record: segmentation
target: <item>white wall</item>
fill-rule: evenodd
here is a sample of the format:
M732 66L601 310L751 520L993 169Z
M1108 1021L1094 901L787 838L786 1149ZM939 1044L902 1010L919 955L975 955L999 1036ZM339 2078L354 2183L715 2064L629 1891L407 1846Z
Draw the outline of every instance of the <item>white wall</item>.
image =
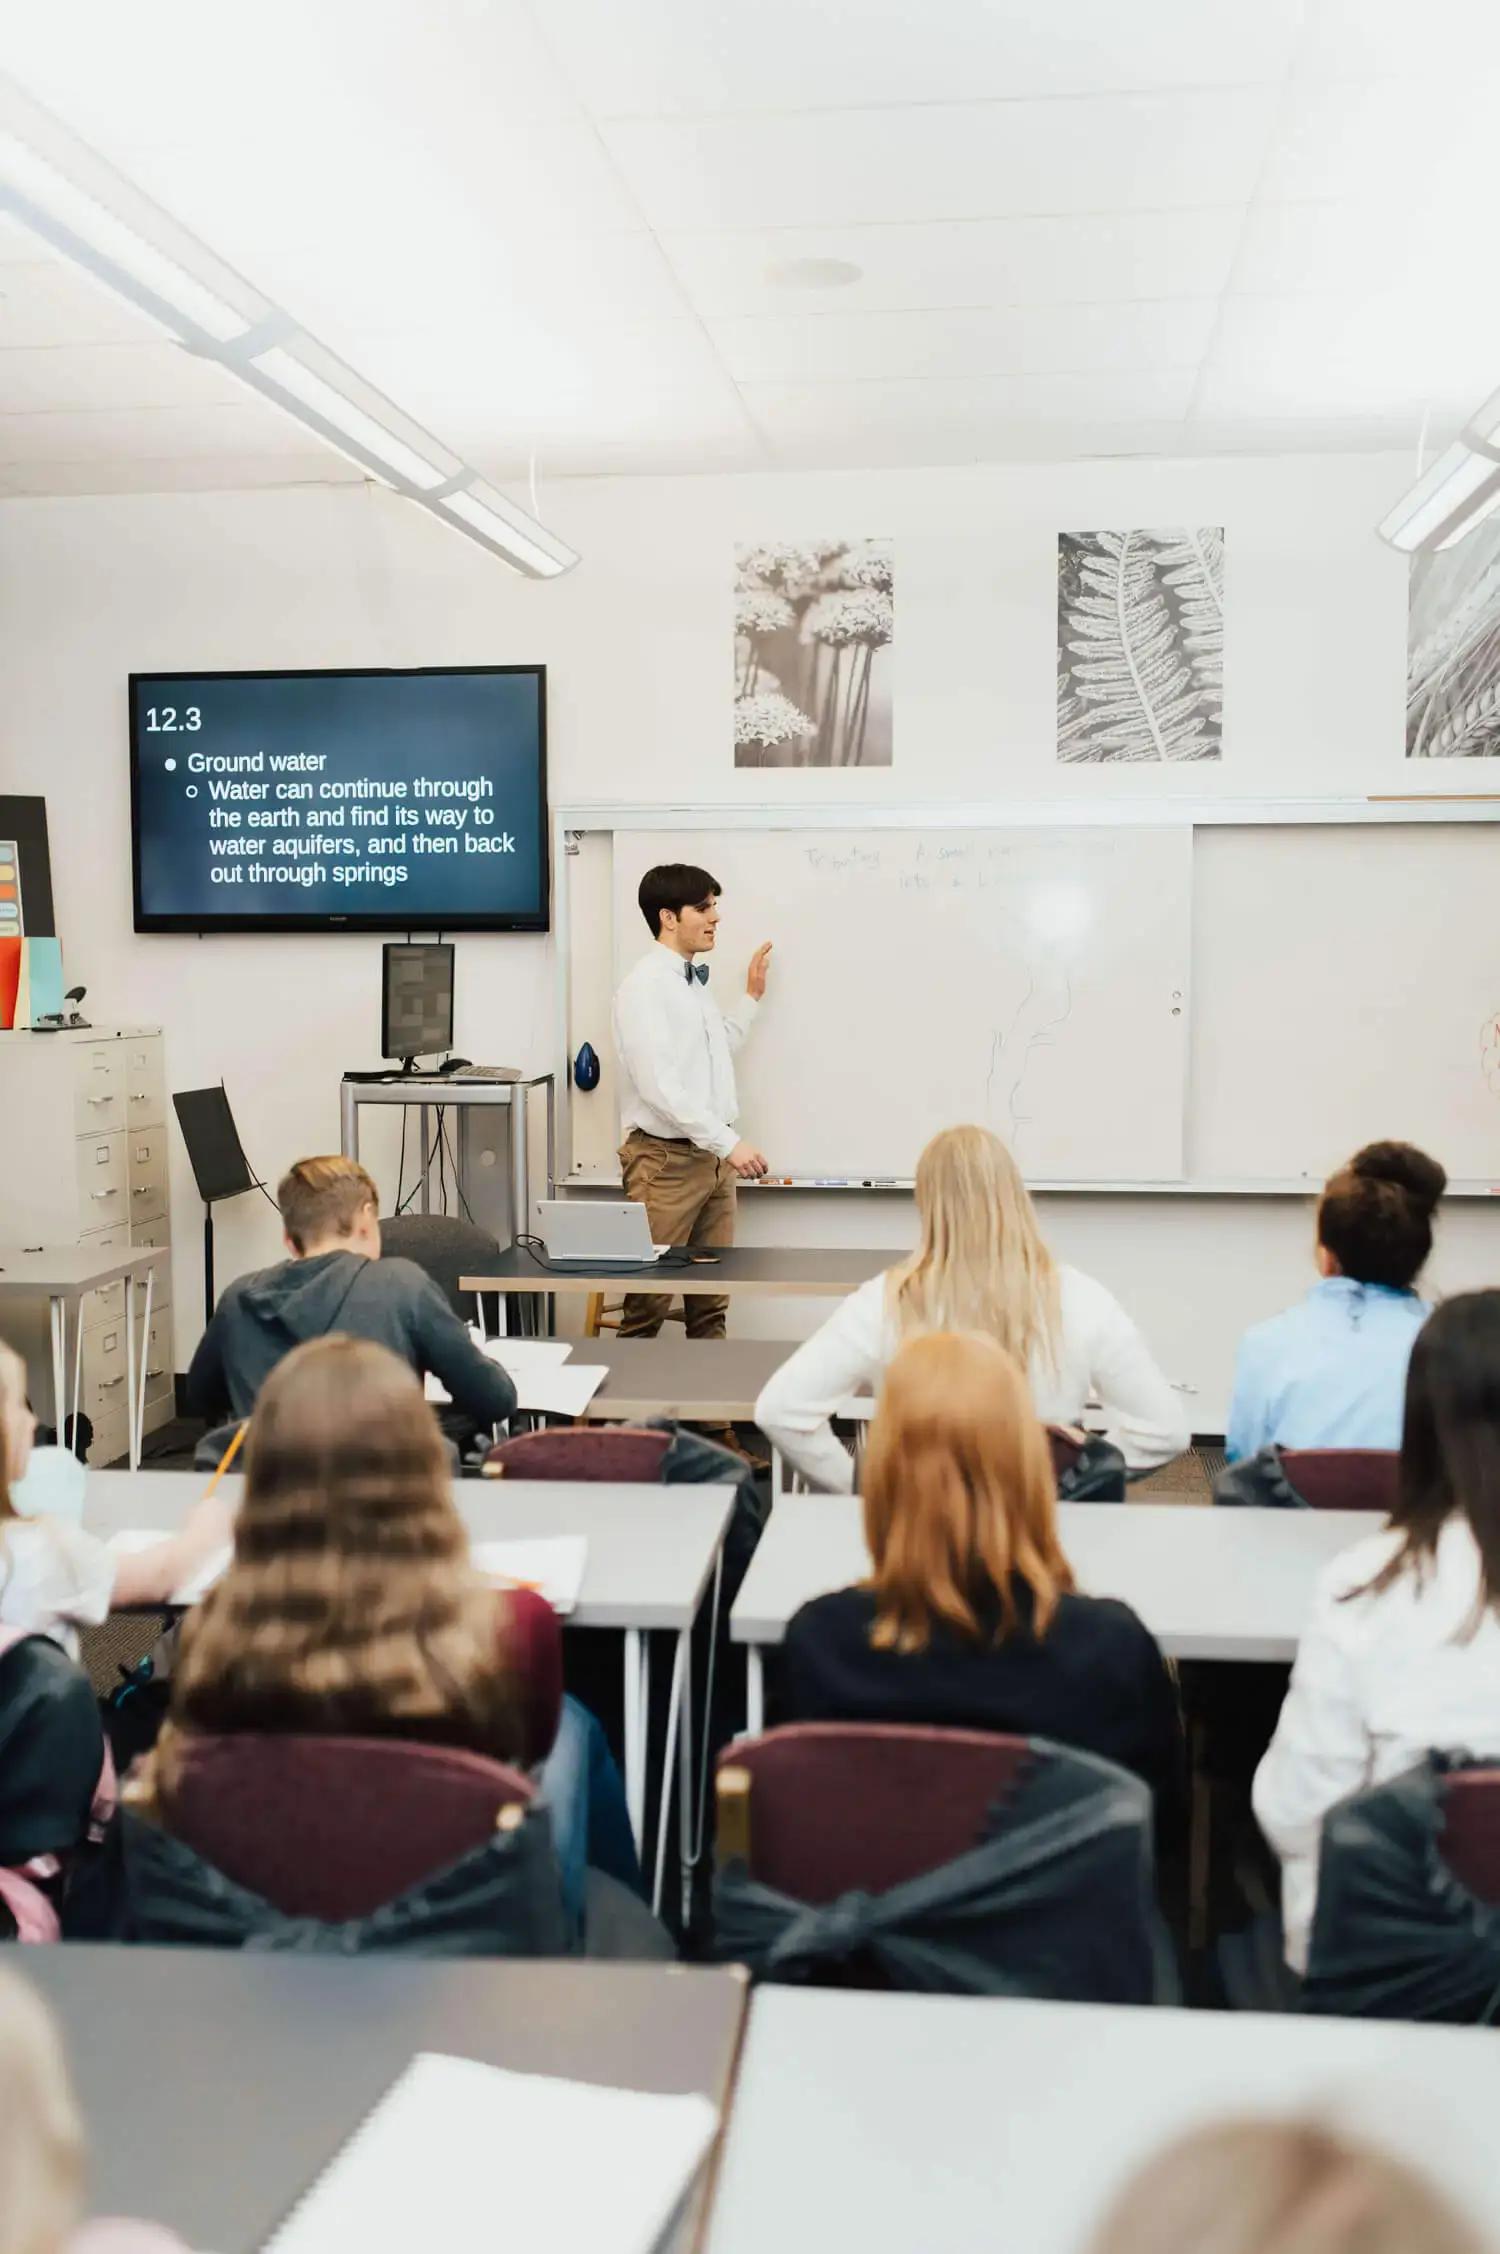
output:
M569 580L534 587L381 493L323 488L255 493L0 503L0 788L47 794L61 935L70 980L87 982L91 1016L162 1023L173 1087L226 1079L251 1160L271 1177L292 1154L337 1143L340 1070L378 1062L378 938L137 938L131 928L125 681L130 670L533 661L548 663L553 799L739 806L831 796L826 774L735 771L730 763L728 598L733 542L773 534L893 534L897 540L896 765L838 778L847 803L1097 797L1102 793L1255 796L1402 790L1405 572L1371 528L1410 475L1406 459L1346 457L620 481L562 486L546 498L548 516L585 557ZM1060 528L1222 522L1229 542L1226 755L1221 767L1176 771L1058 769L1053 756L1055 534ZM1200 1430L1220 1422L1231 1345L1241 1323L1301 1288L1307 1215L1286 1205L1073 1198L1053 1202L1058 1246L1122 1290L1193 1397ZM537 1067L553 1063L550 943L499 937L464 939L459 953L457 1047L473 1057ZM902 1240L905 1209L800 1197L747 1210L745 1235L792 1230L809 1242ZM199 1295L197 1204L181 1153L173 1172L179 1364L190 1350ZM1448 1218L1441 1281L1474 1282L1500 1269L1496 1215L1468 1207ZM264 1201L249 1198L220 1211L222 1272L274 1257L277 1225ZM387 1190L394 1188L393 1143L382 1120L369 1139ZM1475 788L1472 766L1450 777L1426 769L1423 787Z

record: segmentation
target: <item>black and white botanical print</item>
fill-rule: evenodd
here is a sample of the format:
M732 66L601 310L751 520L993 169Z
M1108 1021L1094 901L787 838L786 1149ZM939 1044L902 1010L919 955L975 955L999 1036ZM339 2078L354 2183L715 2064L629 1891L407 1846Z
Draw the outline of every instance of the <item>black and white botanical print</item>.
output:
M893 546L884 539L766 542L737 548L734 603L734 738L736 767L889 767L893 757L891 664L894 629Z
M1409 758L1500 758L1500 520L1491 517L1451 549L1415 557L1410 569L1406 744Z
M1191 529L1103 531L1058 536L1057 754L1060 761L1084 763L1205 761L1222 757L1224 538L1222 526Z

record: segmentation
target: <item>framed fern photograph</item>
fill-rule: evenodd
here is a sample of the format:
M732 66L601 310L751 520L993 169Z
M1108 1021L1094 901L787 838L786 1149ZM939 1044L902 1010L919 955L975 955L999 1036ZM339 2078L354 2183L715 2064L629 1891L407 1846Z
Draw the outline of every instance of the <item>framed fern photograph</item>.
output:
M1492 519L1473 530L1453 548L1414 557L1410 568L1408 629L1407 754L1410 759L1500 758L1500 522Z
M1104 531L1058 535L1057 757L1068 763L1168 763L1218 760L1222 755L1224 528Z

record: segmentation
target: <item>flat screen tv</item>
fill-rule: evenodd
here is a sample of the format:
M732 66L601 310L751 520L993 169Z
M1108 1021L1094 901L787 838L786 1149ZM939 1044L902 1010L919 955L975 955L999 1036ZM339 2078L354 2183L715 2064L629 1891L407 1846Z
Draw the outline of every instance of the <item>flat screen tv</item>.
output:
M134 923L139 932L400 931L546 931L549 911L544 666L130 675L129 681Z

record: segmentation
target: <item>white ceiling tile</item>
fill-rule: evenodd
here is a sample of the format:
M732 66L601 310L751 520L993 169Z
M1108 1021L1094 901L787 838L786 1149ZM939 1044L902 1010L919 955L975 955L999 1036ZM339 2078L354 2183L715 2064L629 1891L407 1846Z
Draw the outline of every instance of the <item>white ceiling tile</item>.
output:
M1185 415L1193 384L1192 369L1100 376L1071 375L838 385L745 387L745 401L779 459L847 463L893 459L1017 458L1036 452L1039 431L1116 430L1135 424L1169 426Z
M582 428L597 429L611 418L658 413L667 394L679 399L692 392L733 402L733 391L708 339L695 321L618 328L608 336L522 329L515 323L500 331L450 330L442 354L434 354L429 338L409 336L357 338L353 355L363 374L451 444L458 430L480 430L493 442L537 428L557 429L573 417Z
M928 224L669 233L662 245L696 311L708 318L1019 304L1030 305L1216 294L1227 284L1244 220L1244 206L1237 204L1173 212L936 222ZM859 279L848 286L805 288L775 278L788 265L807 259L834 260L859 268Z
M1353 421L1387 415L1404 418L1414 439L1424 412L1467 412L1500 383L1500 300L1478 297L1445 308L1440 316L1407 292L1361 298L1237 298L1227 301L1204 372L1197 406L1206 418L1346 417Z
M1494 0L1423 0L1419 9L1409 0L1307 0L1306 23L1295 66L1299 75L1323 79L1388 76L1408 81L1420 77L1447 78L1493 56L1495 31Z
M1385 291L1409 275L1435 316L1452 294L1467 297L1490 255L1484 214L1472 205L1452 221L1423 203L1421 182L1402 182L1378 195L1324 203L1265 203L1251 207L1234 267L1233 290L1253 294L1347 294Z
M126 409L243 401L244 386L229 372L165 342L158 344L67 345L36 349L0 349L0 414L108 408Z
M1500 84L1489 67L1468 68L1459 63L1438 100L1397 78L1297 86L1284 103L1258 192L1269 202L1363 197L1386 199L1398 181L1429 211L1446 214L1452 224L1464 224L1473 210L1486 208L1492 191L1494 121Z
M97 462L141 456L160 460L221 455L316 462L329 451L316 437L273 408L247 395L243 404L63 413L39 412L0 415L0 462Z
M288 461L224 453L201 457L159 459L137 454L114 460L83 460L7 463L0 470L0 483L11 496L54 496L205 491L233 491L301 485L362 483L362 472L327 449L320 460L304 458Z
M162 329L82 270L50 252L30 262L0 262L0 350L28 346L149 343L162 340Z
M946 311L798 315L711 323L709 331L731 375L740 382L783 382L1005 375L1043 371L1180 366L1202 357L1215 319L1217 301L1207 298L1089 306L1024 306Z
M1274 108L1271 92L1262 89L1149 97L907 108L698 122L622 122L604 126L604 135L650 224L659 230L834 225L1193 206L1248 199L1262 160Z
M585 105L601 116L781 111L905 102L1024 98L1173 87L1262 83L1277 79L1291 63L1301 18L1300 0L1260 0L1256 7L1203 5L1203 0L1070 0L1066 7L1043 8L1034 0L950 0L923 10L904 0L861 0L857 7L818 9L801 0L759 0L754 9L717 0L546 0L544 26Z

